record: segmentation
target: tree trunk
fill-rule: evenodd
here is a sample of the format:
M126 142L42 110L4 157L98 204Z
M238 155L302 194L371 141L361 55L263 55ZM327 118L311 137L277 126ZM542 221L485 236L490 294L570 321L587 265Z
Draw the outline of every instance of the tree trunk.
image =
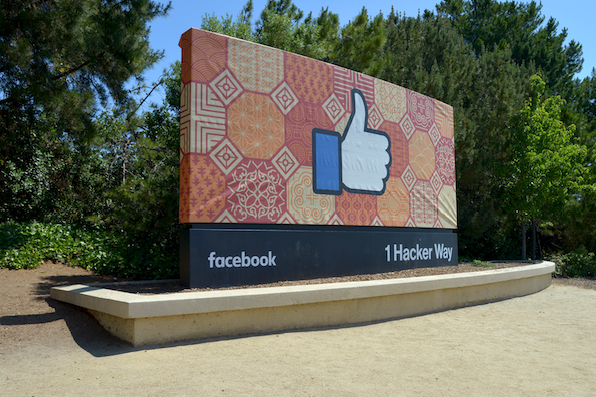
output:
M536 223L535 219L532 219L532 260L536 260Z
M526 260L527 256L526 255L526 224L523 220L521 224L522 230L522 260Z

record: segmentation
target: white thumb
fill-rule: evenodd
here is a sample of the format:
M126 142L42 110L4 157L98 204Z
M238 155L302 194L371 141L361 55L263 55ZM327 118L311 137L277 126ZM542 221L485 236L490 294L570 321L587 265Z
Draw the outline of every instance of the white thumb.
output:
M363 133L366 127L368 114L367 109L366 101L362 93L358 90L354 89L352 92L352 115L349 123L346 127L344 134L344 139L349 132L353 135Z

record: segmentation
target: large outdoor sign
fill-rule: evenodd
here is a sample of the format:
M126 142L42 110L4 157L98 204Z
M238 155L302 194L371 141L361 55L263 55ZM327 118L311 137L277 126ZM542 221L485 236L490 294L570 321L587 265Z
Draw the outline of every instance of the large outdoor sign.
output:
M182 60L180 203L180 222L189 225L183 236L181 270L183 282L196 286L214 286L273 281L280 278L318 277L394 270L400 268L457 264L456 213L453 111L449 105L401 87L355 72L291 53L197 29L191 29L181 36Z

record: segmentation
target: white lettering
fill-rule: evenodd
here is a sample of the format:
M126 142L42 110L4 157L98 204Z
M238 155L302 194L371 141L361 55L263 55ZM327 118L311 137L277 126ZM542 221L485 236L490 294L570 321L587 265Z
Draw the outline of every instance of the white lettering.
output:
M434 244L435 251L436 255L436 259L443 259L443 255L444 253L443 248L444 250L444 244Z
M276 261L276 256L274 255L272 255L272 251L269 251L268 254L268 258L269 266L276 266L276 264L275 259Z
M208 259L210 266L210 268L213 268L213 263L215 259L215 252L211 252L209 255Z
M207 258L210 268L214 267L219 268L245 267L249 267L252 265L253 267L264 266L276 266L276 255L273 255L272 251L268 251L268 255L258 256L250 256L246 255L245 251L242 251L240 256L217 256L216 252L211 252Z
M399 250L397 250L397 244L394 244L394 261L398 261L397 257L398 257L399 254L399 261L402 261L402 244L399 245Z
M217 268L221 268L225 266L224 261L225 258L223 257L217 257L215 261L215 264Z
M241 259L242 267L249 267L250 265L250 257L246 256L244 251L242 251L241 254Z

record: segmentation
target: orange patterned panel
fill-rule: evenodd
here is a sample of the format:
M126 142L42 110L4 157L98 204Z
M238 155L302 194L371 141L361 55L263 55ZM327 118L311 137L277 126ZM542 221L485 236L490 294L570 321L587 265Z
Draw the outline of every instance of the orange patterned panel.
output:
M244 160L230 175L228 186L231 192L227 199L231 207L230 212L237 221L251 223L276 223L285 211L285 183L279 172L267 161Z
M245 89L251 90L261 93L268 94L283 80L284 68L283 51L249 42L237 40L230 40L228 47L228 63L230 70L234 73Z
M400 177L409 163L408 144L407 140L399 125L400 124L385 121L381 126L380 130L386 132L390 138L391 163L390 170L390 177Z
M437 125L442 136L446 138L454 138L454 129L453 108L450 106L439 101L434 100L434 104L435 116L435 121Z
M405 88L376 79L375 80L375 98L376 104L380 110L383 117L387 120L395 122L399 122L405 114L407 110L406 93Z
M333 88L333 72L331 66L322 62L301 56L286 53L285 66L285 73L286 81L301 102L303 101L317 105L321 104L331 95Z
M407 102L408 112L416 128L427 132L431 127L435 120L434 117L434 100L419 93L407 89Z
M184 85L192 81L203 83L208 82L220 72L224 68L226 61L226 37L195 29L191 29L182 35L179 45L182 49L181 78Z
M189 223L189 207L190 185L190 176L191 172L190 165L190 155L185 155L187 156L182 157L180 164L180 182L179 215L179 223Z
M417 227L434 227L435 224L438 218L438 209L437 196L434 192L429 181L418 181L411 192L410 201L410 210L411 216Z
M410 194L400 178L388 178L385 194L377 197L377 203L378 213L385 226L405 226L410 213Z
M264 159L270 159L281 147L284 143L284 119L283 115L274 103L267 96L251 93L245 93L229 108L228 125L228 136L240 150L245 157Z
M438 198L438 204L439 218L443 227L453 229L457 228L457 206L456 195L454 187L450 186L444 186L441 191Z
M180 223L205 222L213 222L225 206L225 200L226 182L223 174L213 162L212 163L208 156L193 154L185 155L181 165L181 190L180 219Z
M312 166L312 149L311 138L313 128L333 129L333 125L323 108L298 103L288 114L286 118L285 129L286 127L285 137L287 145L301 165Z
M410 140L409 147L409 156L410 164L415 174L418 179L429 180L431 177L435 169L435 150L429 135L424 132L416 131Z
M376 203L376 196L372 195L356 194L345 191L340 195L336 196L336 211L342 221L346 225L371 225L377 214Z
M315 194L312 187L312 167L300 167L288 182L287 197L287 207L290 214L298 223L307 224L326 224L332 217L335 210L335 201L334 196Z

